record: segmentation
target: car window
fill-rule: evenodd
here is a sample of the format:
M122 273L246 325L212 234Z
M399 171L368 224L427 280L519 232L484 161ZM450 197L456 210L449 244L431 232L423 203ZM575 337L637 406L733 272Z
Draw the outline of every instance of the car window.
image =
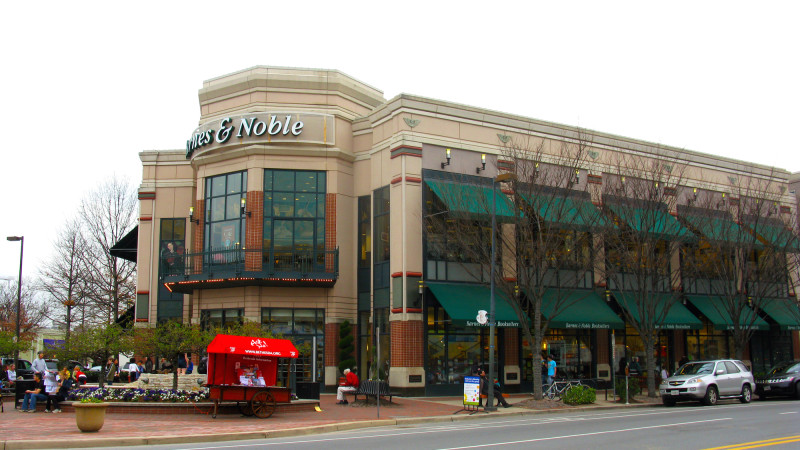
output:
M796 373L800 371L800 362L787 362L789 363L784 362L776 365L772 367L768 373L769 375L773 375L779 373Z
M46 366L48 370L52 370L57 371L58 369L57 363L52 361L46 361Z
M724 363L728 373L731 374L739 373L740 371L738 367L734 364L732 362L726 361Z
M724 362L718 362L716 366L715 373L721 371L723 375L727 373Z
M680 368L676 375L698 375L711 374L713 370L714 366L714 362L705 362L703 363L688 363Z
M18 369L22 369L27 370L31 368L31 363L25 360L20 360L19 363Z
M742 362L737 360L738 361L734 361L734 362L739 369L743 372L749 372L751 371L749 367Z

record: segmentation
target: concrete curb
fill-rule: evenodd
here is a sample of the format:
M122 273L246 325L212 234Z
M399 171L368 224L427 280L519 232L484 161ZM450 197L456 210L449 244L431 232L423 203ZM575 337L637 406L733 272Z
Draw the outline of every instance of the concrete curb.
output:
M269 431L227 433L175 436L95 438L58 440L22 440L0 441L0 450L111 447L153 445L186 444L276 438L311 435L339 431L346 431L376 427L433 423L457 422L488 417L515 417L550 414L583 412L648 407L661 407L660 403L644 403L640 404L585 407L565 409L501 411L492 414L458 415L365 420Z

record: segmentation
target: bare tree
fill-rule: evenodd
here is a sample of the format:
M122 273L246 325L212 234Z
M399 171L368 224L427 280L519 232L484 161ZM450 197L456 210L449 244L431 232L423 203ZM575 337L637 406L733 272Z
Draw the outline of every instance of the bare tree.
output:
M657 393L655 382L656 364L654 349L660 331L670 327L665 323L672 307L681 300L680 273L677 266L677 259L680 243L684 240L693 238L692 234L678 223L670 214L676 204L676 188L682 185L685 166L673 160L666 154L644 155L618 154L611 173L604 177L604 208L617 225L615 229L608 228L604 240L606 261L598 266L604 275L629 324L639 333L644 348L649 396L655 397Z
M19 350L26 350L35 336L37 329L42 327L46 322L45 306L34 297L35 291L30 283L23 281L22 294L20 298L20 343L14 342L16 334L17 304L17 282L0 284L0 349L4 354L14 353L15 348Z
M133 188L127 181L113 178L104 182L81 201L80 210L80 218L84 225L89 248L87 259L90 269L91 298L95 307L102 311L108 320L115 320L119 317L121 310L128 308L135 298L135 264L112 256L109 252L110 248L120 240L133 228L136 218L137 197Z
M730 176L726 193L704 191L692 195L689 200L693 207L684 209L685 222L703 236L697 244L687 248L683 255L684 272L692 286L691 291L701 291L715 297L711 305L719 316L726 322L733 341L736 358L741 359L750 340L762 321L758 313L788 300L790 275L796 265L797 239L793 231L796 227L796 217L790 207L782 207L781 197L786 189L774 169L766 173L751 171L736 177Z
M572 139L551 151L544 140L525 137L509 140L502 149L503 173L498 178L504 181L500 185L484 177L455 176L450 180L456 188L448 192L442 184L437 195L445 198L433 199L426 218L428 258L460 262L464 272L471 275L473 281L486 284L494 277L496 289L515 311L525 338L531 345L534 360L533 381L534 397L542 398L542 385L539 350L552 319L581 299L579 288L593 288L592 269L595 252L592 230L602 224L602 215L592 203L586 188L587 153L589 142L582 130L576 130ZM493 210L500 225L496 228L495 271L491 273L492 250L490 218ZM464 185L477 195L463 195Z
M74 309L84 307L90 291L89 282L90 278L87 257L89 253L89 246L81 231L81 225L78 220L68 221L59 234L54 246L55 251L53 257L41 267L39 280L37 288L46 293L49 306L47 315L54 325L64 327L67 345L69 345Z

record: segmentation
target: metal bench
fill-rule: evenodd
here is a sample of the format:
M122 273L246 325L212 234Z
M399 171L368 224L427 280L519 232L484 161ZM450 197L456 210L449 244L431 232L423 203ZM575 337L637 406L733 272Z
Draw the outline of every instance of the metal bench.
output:
M398 394L390 392L388 381L383 381L365 380L360 382L359 387L353 391L345 392L345 395L349 394L354 395L354 401L357 401L359 396L364 396L366 400L371 397L374 398L377 396L382 397L388 397L390 403L392 401L392 397Z

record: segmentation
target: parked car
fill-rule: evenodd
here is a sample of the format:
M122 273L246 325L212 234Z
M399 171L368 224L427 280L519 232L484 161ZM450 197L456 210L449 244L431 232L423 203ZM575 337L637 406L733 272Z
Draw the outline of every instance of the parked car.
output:
M707 405L715 405L719 399L728 398L739 398L742 403L750 403L753 391L756 384L752 374L743 362L736 360L714 360L706 361L690 362L680 367L674 375L662 381L659 387L660 394L664 405L671 406L680 401L699 401Z
M31 368L32 366L31 362L27 360L19 359L19 364L16 369L16 373L17 379L21 379L32 380L34 372ZM2 357L2 365L14 364L14 357Z
M778 364L770 369L765 377L756 381L756 392L760 399L765 399L770 396L793 396L800 400L800 360L795 360Z

